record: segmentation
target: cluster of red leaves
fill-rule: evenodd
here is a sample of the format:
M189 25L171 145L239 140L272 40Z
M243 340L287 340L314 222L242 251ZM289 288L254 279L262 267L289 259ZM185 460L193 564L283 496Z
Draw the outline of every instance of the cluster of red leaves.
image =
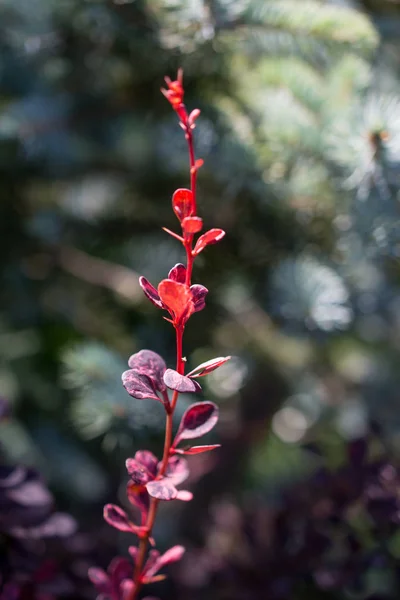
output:
M90 569L89 576L99 592L98 600L135 600L143 584L157 582L165 577L157 572L166 565L180 559L184 551L183 546L175 546L162 555L156 550L151 550L146 561L147 544L155 545L152 532L158 502L175 500L189 501L193 498L191 492L177 488L189 475L188 462L182 455L193 455L213 450L219 445L207 445L178 447L182 441L196 439L210 432L218 421L218 408L213 402L203 401L191 405L184 413L174 439L172 435L172 417L179 393L196 393L202 390L197 379L210 373L225 363L231 357L220 357L204 362L188 373L184 374L185 361L182 356L182 337L187 322L192 315L205 307L205 300L208 290L202 285L191 283L193 261L206 247L221 240L225 234L222 229L210 229L194 240L203 228L203 221L196 213L195 187L197 170L202 166L203 161L194 159L192 132L200 112L197 108L188 115L183 100L184 94L182 70L175 81L165 78L167 89L161 90L176 112L188 143L190 163L191 189L182 188L175 191L172 197L172 208L180 223L182 235L165 230L184 245L188 265L176 264L156 288L144 277L140 277L140 284L147 298L157 307L168 312L170 318L166 318L176 330L177 342L177 369L168 368L162 357L150 350L143 350L131 356L128 362L129 369L122 374L123 385L129 394L136 399L153 399L162 402L166 413L166 432L163 458L159 460L151 451L139 450L133 458L126 459L126 467L128 472L127 497L129 504L141 515L138 523L124 510L113 504L107 504L104 508L104 518L112 526L120 531L132 533L139 538L139 546L129 547L131 559L115 558L107 572L97 568ZM172 399L167 391L172 389Z
M149 281L144 277L140 277L139 282L147 298L157 307L168 311L171 316L171 321L176 328L183 328L192 314L201 310L205 307L205 298L208 292L207 288L197 284L189 286L186 285L186 267L179 263L169 271L167 278L160 282L157 289L151 285Z

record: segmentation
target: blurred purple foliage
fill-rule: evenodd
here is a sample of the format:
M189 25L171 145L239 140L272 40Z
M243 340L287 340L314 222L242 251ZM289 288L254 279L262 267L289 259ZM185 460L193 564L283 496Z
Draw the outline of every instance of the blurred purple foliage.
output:
M400 584L400 566L399 562L400 540L398 529L400 518L400 472L383 449L376 458L368 458L368 451L374 444L368 438L351 441L347 446L348 462L334 471L320 466L309 479L286 489L280 508L275 508L255 497L242 508L228 501L215 505L203 546L188 551L180 568L179 585L185 590L179 598L233 600L269 598L273 600L302 597L345 597L355 595L360 598L392 598Z

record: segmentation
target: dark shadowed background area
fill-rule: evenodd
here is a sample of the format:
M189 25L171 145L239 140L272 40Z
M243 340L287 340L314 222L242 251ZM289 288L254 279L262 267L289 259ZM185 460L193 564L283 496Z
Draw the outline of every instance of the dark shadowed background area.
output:
M156 350L173 366L176 357L173 330L139 290L139 274L157 284L182 257L180 245L160 229L164 226L176 231L178 223L170 207L174 189L189 186L187 149L174 112L160 93L164 75L174 76L183 66L188 109L202 109L195 134L196 154L206 161L199 174L198 205L206 226L226 229L226 239L199 255L193 280L210 288L206 309L192 317L185 336L184 352L191 367L214 356L233 354L232 361L205 379L203 396L220 406L220 423L208 440L223 444L221 451L190 458L192 503L163 505L155 533L161 549L178 542L188 547L184 560L150 592L164 600L397 599L400 589L400 394L400 83L400 5L398 0L360 1L270 0L2 0L0 7L0 299L0 445L3 479L13 477L13 497L0 485L0 600L91 599L95 594L86 578L88 565L106 566L115 553L125 554L129 540L102 522L102 507L107 501L125 504L125 459L142 447L162 453L164 418L161 404L131 399L120 381L130 355L143 348ZM192 399L181 397L176 421Z

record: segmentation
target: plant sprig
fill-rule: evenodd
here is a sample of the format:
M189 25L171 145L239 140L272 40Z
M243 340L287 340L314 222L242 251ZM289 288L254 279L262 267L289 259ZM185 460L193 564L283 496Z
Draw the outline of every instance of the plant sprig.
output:
M176 337L176 369L168 368L162 357L150 350L142 350L131 356L128 362L130 368L122 374L123 385L129 394L136 399L155 399L163 404L166 416L164 448L161 460L148 450L139 450L134 457L126 459L126 467L130 478L127 487L127 496L130 504L138 509L140 516L140 523L134 522L128 514L117 505L107 504L104 508L104 519L118 530L135 534L139 541L138 545L129 547L130 560L124 557L114 557L107 571L94 567L89 570L89 576L99 592L99 597L114 600L136 600L143 585L161 580L166 577L158 572L166 565L180 560L184 552L183 546L174 546L162 555L155 549L148 551L149 545L156 546L152 534L159 502L175 500L189 501L193 498L191 492L177 488L188 477L189 469L184 455L193 455L217 449L218 445L191 446L183 448L178 447L182 440L196 439L209 432L218 421L218 408L214 403L206 401L195 403L188 408L182 418L177 433L173 437L173 416L180 393L195 393L202 390L197 378L205 376L225 363L231 357L218 357L201 364L186 374L183 353L183 337L186 325L191 316L205 307L207 288L199 284L192 284L192 272L195 259L207 246L219 242L226 233L221 229L211 229L194 239L203 230L203 221L197 214L196 188L197 174L204 161L195 158L193 134L201 110L195 109L188 114L184 101L183 72L179 69L176 81L165 77L167 88L161 90L176 113L188 144L190 172L190 189L184 188L177 189L172 196L172 207L181 227L181 234L163 228L168 233L181 242L186 252L186 265L180 263L174 266L156 288L144 277L140 277L139 283L146 296L154 305L168 313L168 317L163 317L174 326ZM171 399L167 390L172 390Z

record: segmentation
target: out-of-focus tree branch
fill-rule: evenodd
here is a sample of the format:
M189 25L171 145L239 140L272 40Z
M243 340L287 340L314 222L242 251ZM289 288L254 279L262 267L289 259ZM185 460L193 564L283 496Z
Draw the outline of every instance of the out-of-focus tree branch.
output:
M133 305L140 304L144 297L138 281L139 277L133 270L90 255L78 249L68 246L60 246L58 253L58 262L62 269L80 279L90 284L100 286L108 289L112 291L126 303Z

